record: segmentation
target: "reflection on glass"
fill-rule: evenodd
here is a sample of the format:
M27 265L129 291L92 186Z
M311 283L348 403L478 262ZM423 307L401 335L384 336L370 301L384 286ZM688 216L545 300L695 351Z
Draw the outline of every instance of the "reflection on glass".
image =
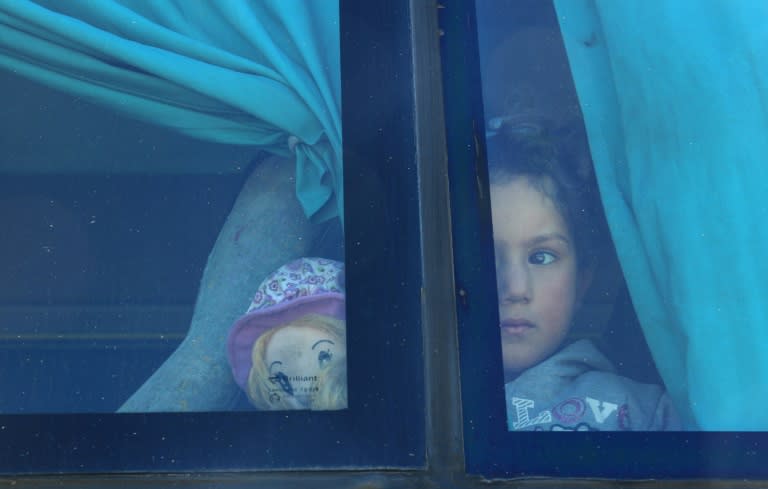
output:
M615 315L616 286L621 283L602 211L580 115L557 26L539 19L533 7L528 23L498 25L497 19L513 19L500 3L493 7L480 2L478 18L481 51L487 154L489 168L501 338L509 430L574 431L611 430L680 430L680 422L663 387L630 379L613 365L641 350L631 347L612 351L611 358L603 351L610 350L607 331L623 327L608 324Z

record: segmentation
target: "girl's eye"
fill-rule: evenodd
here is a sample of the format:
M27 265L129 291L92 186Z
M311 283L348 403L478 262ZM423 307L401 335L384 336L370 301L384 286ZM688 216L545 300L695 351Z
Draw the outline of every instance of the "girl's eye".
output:
M332 357L332 353L328 350L324 350L318 353L318 361L320 368L324 367L331 361Z
M539 265L546 265L553 262L558 258L550 252L540 251L534 253L530 255L528 260L530 264Z

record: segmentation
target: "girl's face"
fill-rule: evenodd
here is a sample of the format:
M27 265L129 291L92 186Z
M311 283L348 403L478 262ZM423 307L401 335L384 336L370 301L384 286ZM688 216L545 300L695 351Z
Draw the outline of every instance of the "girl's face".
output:
M574 240L565 221L550 198L531 184L527 177L516 177L509 182L491 186L492 212L503 357L506 380L511 380L521 372L548 358L562 343L569 330L572 317L589 281L581 278L579 273ZM546 180L543 185L552 185L552 181Z
M318 381L321 371L336 363L345 361L346 348L339 338L331 334L324 329L308 325L296 326L290 325L277 330L270 339L265 350L265 359L268 369L270 382L281 388L284 394L289 394L303 406L308 407L320 388Z

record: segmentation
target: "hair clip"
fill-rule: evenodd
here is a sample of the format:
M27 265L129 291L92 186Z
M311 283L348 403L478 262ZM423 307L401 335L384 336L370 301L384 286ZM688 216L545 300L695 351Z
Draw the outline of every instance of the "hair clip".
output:
M534 137L539 136L544 133L544 127L540 124L535 122L530 118L524 117L520 115L507 115L494 117L488 120L486 127L486 138L494 136L502 131L513 137Z

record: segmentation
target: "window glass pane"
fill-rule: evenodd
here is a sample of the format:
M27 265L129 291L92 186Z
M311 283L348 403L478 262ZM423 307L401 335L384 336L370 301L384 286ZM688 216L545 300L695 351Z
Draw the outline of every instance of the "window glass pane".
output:
M0 240L0 330L4 348L0 430L18 442L0 450L0 472L274 469L317 467L418 467L424 465L423 371L421 354L419 236L407 9L330 8L326 1L302 2L302 7L242 1L177 5L163 2L104 2L90 8L41 0L2 5L0 24L0 84L7 113L0 148L0 220L7 231ZM397 80L383 87L372 81L381 65ZM347 25L346 69L340 61L340 24ZM55 454L43 451L43 441L75 447ZM347 156L342 169L342 118ZM342 84L349 109L341 113Z
M290 157L273 157L253 145L226 145L190 137L128 117L96 101L52 89L8 72L2 73L6 107L14 115L3 134L2 217L8 232L2 242L2 315L0 319L6 352L3 371L16 373L6 377L1 409L7 413L72 412L201 411L243 409L337 409L346 407L346 366L341 225L338 218L311 224L295 198L295 163ZM321 325L297 323L277 336L278 351L263 340L255 349L256 340L271 328L287 326L310 314L322 315ZM332 376L335 394L320 390L322 371L333 366L341 370Z
M675 430L682 426L658 375L628 297L602 209L581 114L557 21L548 2L477 2L477 12L486 144L488 162L508 430L582 431Z
M711 363L718 347L698 333L703 322L683 320L680 311L712 317L721 300L686 303L690 310L675 300L693 291L712 293L717 285L681 283L679 272L709 269L720 250L711 249L694 260L691 252L669 254L648 264L642 250L660 255L681 244L676 219L669 219L690 203L707 202L723 188L711 179L725 158L693 157L680 147L691 182L681 183L676 172L667 173L668 161L683 166L656 131L658 121L670 122L664 115L680 110L689 114L678 128L698 141L729 141L732 133L721 130L720 118L698 119L681 100L700 100L683 81L698 77L720 55L735 70L749 65L738 60L753 53L751 23L737 12L693 9L686 16L672 15L666 3L637 3L631 13L611 2L591 4L552 2L501 0L497 2L448 2L441 12L446 119L454 237L462 379L462 398L467 472L493 478L514 478L527 476L649 478L765 477L765 468L757 462L766 435L759 432L676 431L671 410L666 425L656 426L657 405L635 417L630 412L638 404L570 391L566 398L539 405L547 382L531 382L529 395L510 395L507 384L548 366L546 360L504 379L504 349L500 318L509 304L530 304L542 296L503 292L516 277L502 277L519 269L498 265L516 250L499 244L505 230L514 237L515 225L549 214L522 203L548 204L572 238L587 229L596 244L588 249L598 256L591 280L565 336L549 359L587 338L614 369L622 383L662 386L670 393L713 395L707 404L674 401L679 427L690 429L690 411L709 414L709 422L750 427L759 423L758 415L728 416L723 408L735 409L749 405L713 386L708 375L732 374L748 363L762 364L759 354L748 355L745 362ZM574 231L566 223L568 206L556 207L553 181L535 186L502 170L528 163L543 172L555 167L572 181L589 180L591 164L582 165L584 128L567 122L583 116L589 125L590 153L600 185L600 199L611 222L611 235L622 258L620 274L610 241L599 239L601 219L590 220ZM543 268L562 261L557 249L538 249L516 262ZM700 379L696 387L686 375L670 375L670 363L689 363L694 349L705 368L685 370ZM509 333L522 338L539 325L512 319ZM712 104L740 121L751 116L751 110L726 104ZM708 61L702 64L666 50L671 44L694 51ZM678 20L697 27L699 40L672 28ZM731 266L722 259L724 275L738 269L747 279L760 268ZM576 355L570 373L583 373L588 355ZM570 283L571 297L580 298L578 265ZM755 145L732 144L712 151L751 151ZM667 188L676 177L680 185L672 196L649 192ZM583 114L574 115L574 77ZM636 33L663 32L670 44ZM727 172L742 173L752 160L746 158L744 165L729 166ZM506 220L498 217L516 206L524 208ZM643 114L642 122L626 109L625 101ZM506 184L512 186L517 178L517 192L498 192ZM712 90L715 101L734 92ZM727 35L708 31L711 25L722 26ZM536 431L579 431L544 436ZM651 231L648 236L637 230L642 221ZM606 32L623 42L608 45ZM652 48L655 71L646 69ZM561 32L568 47L568 59L562 49ZM721 388L739 392L733 381ZM670 240L661 239L661 221ZM631 274L644 266L650 274ZM720 13L724 22L710 23ZM657 97L667 104L648 103ZM628 388L616 390L629 398ZM603 8L615 15L608 21ZM621 72L621 84L611 77ZM502 304L495 299L500 288ZM569 191L585 188L575 184Z

